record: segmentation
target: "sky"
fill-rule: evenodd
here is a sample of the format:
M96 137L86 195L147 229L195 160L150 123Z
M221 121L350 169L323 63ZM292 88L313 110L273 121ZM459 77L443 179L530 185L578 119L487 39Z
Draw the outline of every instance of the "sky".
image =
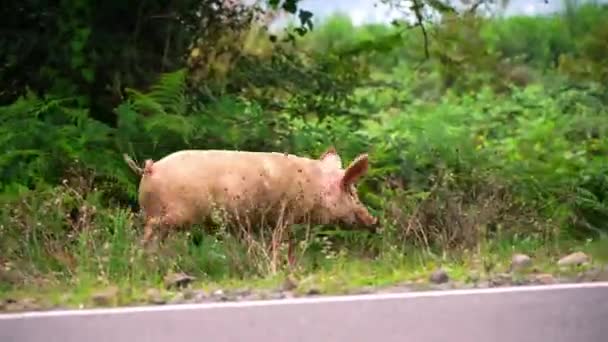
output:
M341 12L350 16L355 25L372 22L389 22L398 16L398 12L391 11L389 7L381 3L377 0L301 0L299 4L300 8L310 10L314 15L317 20L322 19L336 12ZM526 15L548 14L563 9L563 0L510 0L508 7L505 10L505 15L521 14ZM608 0L577 0L580 2L591 2L608 3Z

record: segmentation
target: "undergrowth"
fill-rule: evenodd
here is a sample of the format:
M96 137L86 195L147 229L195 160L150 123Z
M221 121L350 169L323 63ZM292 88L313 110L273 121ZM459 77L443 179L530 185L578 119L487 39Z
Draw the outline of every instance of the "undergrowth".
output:
M431 43L432 58L417 64L420 53L412 52L408 43L421 44L414 32L375 25L355 28L341 17L328 22L321 30L306 37L300 50L283 46L295 60L281 55L260 61L244 58L220 93L210 94L188 83L193 70L183 68L161 74L147 90L125 89L126 97L114 108L115 122L97 120L78 96L53 92L42 95L31 92L0 108L0 146L5 152L0 158L0 288L11 291L26 286L43 288L60 284L157 284L170 271L182 271L208 281L261 278L289 271L312 273L369 262L371 275L380 267L397 269L413 259L441 261L467 255L474 259L519 252L559 254L593 240L605 239L608 229L608 99L605 86L605 59L596 57L605 46L605 23L585 7L566 24L558 18L485 20L465 18L438 26L439 37ZM370 153L371 168L358 187L361 199L380 220L379 231L372 233L335 227L291 227L298 243L296 265L288 266L287 247L268 230L263 237L231 234L221 229L210 232L199 227L171 234L168 241L153 253L145 254L139 243L143 228L136 199L138 180L120 157L125 152L139 160L156 159L176 150L190 148L216 148L290 152L315 158L332 144L346 161L363 152ZM310 83L298 91L293 84L281 88L269 70L292 71ZM591 27L580 42L574 33Z

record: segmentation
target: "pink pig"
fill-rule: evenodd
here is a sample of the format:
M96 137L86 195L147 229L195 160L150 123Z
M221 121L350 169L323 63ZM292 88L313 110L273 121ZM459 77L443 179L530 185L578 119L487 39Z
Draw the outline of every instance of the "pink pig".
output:
M318 160L283 153L216 150L184 150L173 153L157 161L146 160L143 169L138 167L132 159L124 155L125 160L132 170L142 175L139 187L139 203L145 214L144 245L150 241L158 227L162 240L166 237L170 228L204 222L210 218L213 209L224 209L231 219L260 223L261 215L266 222L273 223L279 218L285 223L317 223L322 224L335 223L360 224L373 227L377 221L359 200L355 184L368 170L368 154L360 154L344 171L340 157L332 146Z

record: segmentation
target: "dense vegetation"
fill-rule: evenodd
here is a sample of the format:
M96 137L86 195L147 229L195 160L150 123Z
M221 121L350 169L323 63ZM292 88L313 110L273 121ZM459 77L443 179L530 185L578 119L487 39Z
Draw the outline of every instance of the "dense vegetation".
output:
M314 29L308 12L283 6L301 19L303 25L291 27L290 35L269 36L262 28L264 20L250 21L257 12L237 7L211 6L222 1L140 2L64 1L51 8L32 2L3 6L2 60L0 71L0 150L0 268L17 272L0 278L3 289L60 282L155 282L170 270L182 270L203 279L262 276L284 268L285 248L264 238L230 234L222 230L206 233L197 231L177 233L151 257L140 249L141 221L137 213L137 178L123 161L123 152L138 159L157 158L183 148L283 151L315 157L332 144L348 162L361 151L370 153L371 170L359 189L361 198L381 220L381 229L375 233L317 226L307 241L299 230L300 267L309 272L335 259L372 258L387 260L420 251L430 255L471 251L479 254L504 242L560 250L566 242L599 239L608 233L608 26L608 8L595 5L572 7L557 16L492 19L444 10L441 22L411 28L404 24L353 26L348 17L336 16ZM198 7L206 20L192 15Z

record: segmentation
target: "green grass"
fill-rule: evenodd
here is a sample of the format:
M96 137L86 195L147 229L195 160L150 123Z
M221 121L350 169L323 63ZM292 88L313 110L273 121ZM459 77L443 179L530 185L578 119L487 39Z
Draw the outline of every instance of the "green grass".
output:
M418 289L428 289L430 274L441 267L447 272L454 286L487 281L498 275L508 273L513 253L522 253L532 256L535 273L550 273L556 276L575 276L582 269L560 270L556 264L558 258L575 251L582 251L591 256L594 266L608 263L608 239L582 240L567 239L563 236L501 229L481 234L479 224L461 234L473 243L441 244L442 236L451 232L448 224L438 231L416 226L435 242L426 246L415 234L402 235L401 230L407 227L412 211L423 215L438 215L436 210L421 214L419 202L405 214L387 211L381 216L381 230L373 235L327 227L316 227L308 240L303 239L302 229L295 230L297 263L294 268L288 267L286 245L279 246L276 260L271 257L271 245L260 237L250 240L221 229L204 233L195 226L190 231L174 233L157 249L144 252L139 243L142 232L141 219L125 208L103 206L95 192L82 197L72 188L66 186L26 193L0 210L2 226L0 269L0 298L18 300L33 299L42 307L62 306L77 307L94 307L93 295L115 285L120 292L109 305L127 305L145 303L148 289L155 288L168 298L174 297L177 291L164 288L164 277L169 273L182 272L195 277L192 288L212 292L218 289L226 291L241 289L275 292L282 288L287 279L295 279L294 295L304 295L312 290L325 294L340 294L402 286ZM76 215L70 220L64 215L78 207ZM526 277L530 270L512 276ZM394 197L403 204L409 199Z
M305 66L298 67L299 49L289 61L305 75L311 67L318 85L282 91L267 73L270 68L286 76L288 70L267 61L245 64L247 74L264 76L248 96L227 89L247 89L251 86L237 67L222 80L227 92L199 96L187 90L184 68L168 72L125 99L104 120L92 119L89 106L63 100L80 94L43 88L40 98L31 94L0 108L4 123L0 126L1 150L13 152L0 156L0 298L6 299L37 298L48 305L91 306L93 294L115 285L121 291L112 306L143 302L147 290L157 288L170 298L176 294L163 288L163 277L170 272L184 272L197 278L192 287L206 290L255 288L271 291L282 286L287 277L296 279L298 295L314 289L326 294L345 293L368 287L381 288L404 284L427 289L430 274L441 266L455 283L482 281L508 271L512 253L530 254L537 272L571 277L585 269L558 270L557 259L573 251L582 251L591 256L594 264L608 263L608 182L606 160L608 149L608 105L605 84L605 21L599 20L606 9L587 8L563 18L490 20L477 29L466 17L437 28L430 58L421 64L422 41L413 30L399 38L392 34L401 28L370 26L356 29L340 18L306 37ZM183 148L215 148L284 151L314 157L333 144L346 163L360 153L370 153L371 168L358 187L361 200L381 219L382 231L371 235L325 227L306 242L298 232L302 255L295 270L286 269L286 252L282 245L276 260L268 256L268 242L258 238L250 240L229 232L173 234L162 248L147 254L140 249L141 221L126 205L137 198L137 179L121 159L123 151L139 159L157 158ZM319 89L340 89L347 84L348 98L319 96ZM354 50L348 59L334 45ZM368 76L388 84L368 86ZM515 57L524 51L530 55L522 60ZM512 276L529 277L529 270Z
M529 270L513 273L513 277L524 278L531 273L549 273L558 276L574 277L581 271L593 266L608 265L608 240L599 240L586 243L563 242L558 249L544 245L541 241L527 239L520 241L493 240L478 250L447 253L437 255L412 248L404 250L395 249L384 251L374 257L360 257L341 251L325 251L322 255L306 256L301 259L298 267L290 272L286 266L280 268L278 272L245 276L206 272L195 265L209 265L209 254L200 245L198 253L175 256L177 264L194 265L186 272L197 277L189 287L211 293L219 289L228 292L235 290L247 290L259 293L281 290L288 278L296 284L292 292L295 296L304 295L313 290L325 295L355 293L362 290L379 291L396 286L406 286L410 289L422 290L431 288L429 278L432 272L441 267L447 272L452 283L457 287L474 282L485 282L497 275L509 272L512 253L523 253L532 257L533 264ZM156 273L151 271L150 265L143 257L123 269L118 268L108 277L108 272L92 270L112 266L97 256L98 268L77 268L74 273L67 272L55 275L33 272L27 275L26 281L14 286L4 286L0 299L33 300L42 308L57 306L76 308L94 307L93 295L112 286L118 287L118 295L110 302L101 306L130 305L145 304L148 290L155 287L167 301L175 297L179 290L165 288L162 277L165 270L157 266ZM558 259L572 251L583 251L593 259L590 265L560 270L556 264ZM173 244L184 240L183 236L171 238ZM134 241L113 241L119 244L130 244ZM323 259L320 263L314 260ZM225 260L230 263L236 260Z

